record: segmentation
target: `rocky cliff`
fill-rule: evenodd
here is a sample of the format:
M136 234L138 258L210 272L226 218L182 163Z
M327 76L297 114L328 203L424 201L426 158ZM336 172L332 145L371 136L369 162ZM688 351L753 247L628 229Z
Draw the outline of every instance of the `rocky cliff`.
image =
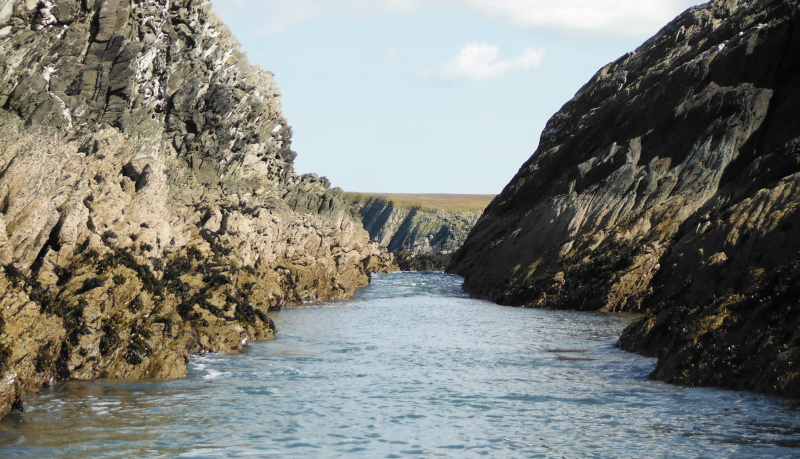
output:
M626 330L619 344L622 348L660 357L653 377L677 383L730 387L800 397L800 163L800 22L798 1L778 0L743 1L717 0L685 12L636 50L601 69L545 126L538 149L486 211L456 257L451 270L466 276L465 288L474 295L511 305L569 309L642 312L643 317Z
M201 352L236 352L249 340L271 337L274 329L267 310L304 301L346 298L369 281L369 273L386 261L341 198L341 192L314 175L297 176L292 168L291 130L281 113L279 92L271 74L249 64L234 38L203 0L0 0L0 292L0 416L21 405L21 396L57 379L176 377L184 375L189 354Z
M389 197L355 194L350 198L372 240L392 253L399 268L405 271L443 271L449 265L453 253L462 245L471 229L482 213L478 210L468 210L438 209L415 204L397 203Z

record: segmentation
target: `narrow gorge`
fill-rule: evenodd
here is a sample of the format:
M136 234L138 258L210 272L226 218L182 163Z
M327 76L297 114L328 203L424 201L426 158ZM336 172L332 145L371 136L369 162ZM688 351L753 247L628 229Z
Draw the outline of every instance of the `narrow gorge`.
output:
M492 196L486 195L445 195L381 194L349 193L345 197L352 203L371 239L392 254L397 265L402 271L444 271L450 263L452 256L461 246Z
M675 383L733 388L800 398L800 120L800 4L789 0L732 1L716 0L687 11L638 48L603 68L548 122L536 151L482 216L449 269L466 277L465 289L473 295L507 305L558 309L619 311L643 314L621 336L619 347L659 358L653 377Z
M369 282L371 272L389 269L390 258L369 236L336 189L315 175L300 176L293 171L292 132L281 112L280 94L271 73L250 64L229 30L202 0L0 0L0 245L0 417L21 406L24 395L62 379L123 378L174 378L184 375L190 354L208 352L237 352L249 341L272 337L274 329L268 310L307 301L345 299Z
M0 381L0 418L24 407L25 397L65 380L172 378L185 377L192 354L238 353L252 341L275 337L274 312L286 306L351 298L379 272L445 270L463 276L467 294L508 306L637 314L616 346L659 359L651 377L679 384L723 387L800 398L800 2L793 0L714 1L689 9L634 51L605 66L546 124L537 149L499 196L470 195L455 204L452 196L345 193L323 177L295 172L291 133L273 74L250 63L230 31L203 0L0 0ZM494 307L491 314L530 312L468 301L452 274L404 274L384 282L413 319L431 302L424 295L448 295L437 313L461 313L460 307ZM442 322L471 326L477 341L488 335L470 322L441 314L420 337L443 346L442 360L462 350L439 338ZM557 368L591 360L571 355L601 353L554 344L538 357ZM383 344L424 355L416 338L382 316L370 319L395 333L397 341ZM475 351L485 352L486 365L498 362L489 344L454 361L474 366ZM592 320L617 334L623 319L594 314ZM334 343L341 354L377 351L378 347ZM499 323L535 323L534 315ZM319 313L321 327L340 319ZM528 406L519 425L529 435ZM514 386L504 396L519 398ZM366 298L387 299L373 291ZM519 333L503 338L521 342ZM398 311L390 300L385 311Z

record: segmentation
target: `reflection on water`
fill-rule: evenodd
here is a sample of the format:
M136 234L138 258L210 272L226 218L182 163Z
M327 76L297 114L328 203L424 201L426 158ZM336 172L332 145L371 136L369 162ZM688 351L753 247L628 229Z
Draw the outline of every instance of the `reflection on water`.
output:
M629 319L596 313L576 313L508 308L468 299L460 289L460 279L452 275L402 273L375 277L374 283L351 302L291 308L274 314L279 333L275 341L253 344L247 353L234 356L207 355L193 358L188 379L168 382L119 382L65 383L30 400L26 413L15 413L0 422L0 456L127 457L140 456L221 457L420 457L679 456L800 456L800 415L792 402L739 392L674 387L646 379L655 361L616 350L612 344Z

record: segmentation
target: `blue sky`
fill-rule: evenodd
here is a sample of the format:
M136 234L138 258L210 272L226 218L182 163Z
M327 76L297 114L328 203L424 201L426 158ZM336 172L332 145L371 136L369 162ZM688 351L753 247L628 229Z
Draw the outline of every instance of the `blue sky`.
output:
M213 8L231 28L252 62L275 73L282 95L283 111L294 131L293 149L299 154L294 165L299 173L315 172L347 191L406 193L499 193L536 148L543 125L599 68L632 50L685 9L704 2L684 0L212 0Z

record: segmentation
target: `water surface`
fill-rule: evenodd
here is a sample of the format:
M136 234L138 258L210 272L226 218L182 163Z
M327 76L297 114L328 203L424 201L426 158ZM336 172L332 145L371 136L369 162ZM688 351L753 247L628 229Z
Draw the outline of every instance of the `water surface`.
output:
M739 392L676 387L646 379L655 361L614 349L615 341L628 319L597 313L581 313L509 308L467 298L456 276L432 273L379 275L354 301L290 308L274 314L279 336L273 341L253 344L242 356L208 355L193 358L188 379L168 382L97 382L64 384L30 399L26 412L13 414L0 422L0 456L127 457L160 456L199 457L504 457L764 457L800 457L800 413L793 402Z

